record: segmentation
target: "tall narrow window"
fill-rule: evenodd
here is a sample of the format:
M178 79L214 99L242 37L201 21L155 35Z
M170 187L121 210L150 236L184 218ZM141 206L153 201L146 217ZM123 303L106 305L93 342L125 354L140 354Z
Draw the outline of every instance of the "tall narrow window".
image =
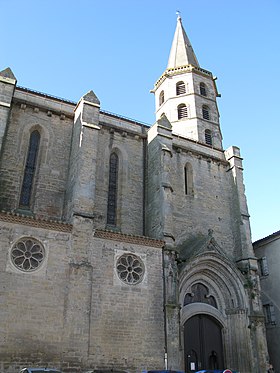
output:
M19 206L25 208L29 208L30 204L33 186L36 167L38 153L40 141L40 133L36 130L31 133L30 138L28 151L24 175L21 192Z
M185 84L183 81L181 81L177 83L176 86L176 95L180 95L186 93L186 89Z
M187 163L184 168L185 193L187 195L193 195L194 192L193 187L193 171L192 167L190 163Z
M206 87L205 83L201 82L200 85L200 94L204 96L207 96Z
M116 153L112 153L110 157L109 174L109 182L108 195L107 216L107 224L112 226L116 226L117 199L118 179L118 163L119 163L117 154Z
M204 105L202 107L202 114L204 119L209 120L210 120L210 114L208 106Z
M179 120L183 118L187 118L188 116L188 109L186 105L184 104L180 104L177 108L178 114L178 118Z
M161 106L164 102L164 91L161 91L159 97L159 106Z
M207 129L205 131L205 143L208 145L213 145L212 138L212 134L211 130Z

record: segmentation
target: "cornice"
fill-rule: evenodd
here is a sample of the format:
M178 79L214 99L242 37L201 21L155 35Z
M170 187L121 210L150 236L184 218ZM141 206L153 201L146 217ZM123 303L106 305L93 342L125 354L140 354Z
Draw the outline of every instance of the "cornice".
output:
M94 237L97 238L106 239L121 242L136 244L144 246L149 246L157 248L163 248L163 247L165 243L163 240L159 240L144 236L139 236L127 234L125 234L118 232L108 230L104 230L99 229L95 230Z
M202 75L213 78L212 73L206 70L199 67L194 66L190 64L188 65L182 66L174 68L169 68L164 71L164 72L156 82L154 88L155 89L151 90L152 94L158 86L167 78L171 76L178 75L184 73L189 73L194 72L200 74L198 75Z
M19 224L32 227L37 228L47 229L56 231L65 232L71 233L72 229L72 225L64 222L51 220L49 219L41 219L31 216L27 216L19 213L2 211L1 213L0 211L0 221L3 222L15 224Z

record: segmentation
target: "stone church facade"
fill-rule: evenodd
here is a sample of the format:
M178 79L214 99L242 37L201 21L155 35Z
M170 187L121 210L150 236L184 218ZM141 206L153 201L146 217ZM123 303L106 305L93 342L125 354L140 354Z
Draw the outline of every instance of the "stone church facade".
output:
M200 67L179 16L167 68L155 84L156 122L152 127L101 110L97 96L91 90L75 103L18 86L13 72L8 68L0 72L0 287L0 371L13 373L25 366L48 366L60 368L65 372L80 372L89 369L112 369L135 372L147 369L177 369L192 372L199 369L230 368L246 373L265 371L268 358L261 302L257 262L252 249L249 218L243 182L242 163L239 148L223 149L217 102L218 93L212 73Z

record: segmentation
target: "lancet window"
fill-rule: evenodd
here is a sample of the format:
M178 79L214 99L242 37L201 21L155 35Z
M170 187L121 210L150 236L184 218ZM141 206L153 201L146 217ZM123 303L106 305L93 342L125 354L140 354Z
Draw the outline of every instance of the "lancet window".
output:
M35 130L31 133L30 138L28 152L27 157L22 185L19 206L25 208L29 208L30 206L33 187L35 175L37 161L38 153L40 142L40 136L39 131Z
M184 172L185 190L185 194L188 195L192 195L194 194L193 181L193 171L192 167L190 163L187 163L184 168Z
M117 203L118 181L118 173L119 161L118 157L116 153L112 153L110 157L109 170L109 181L108 194L107 215L107 224L112 226L116 226L117 220Z

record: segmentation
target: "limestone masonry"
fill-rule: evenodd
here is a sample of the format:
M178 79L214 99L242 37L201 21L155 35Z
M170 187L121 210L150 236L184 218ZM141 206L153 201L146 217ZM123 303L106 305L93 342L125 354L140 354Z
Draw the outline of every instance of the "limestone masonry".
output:
M167 68L155 84L156 122L152 127L100 110L100 102L92 90L75 103L17 86L16 78L9 67L0 72L0 324L0 372L15 373L25 366L53 366L65 372L83 372L90 369L137 372L154 369L184 370L188 373L201 369L234 369L243 373L265 372L268 359L257 263L252 247L248 209L244 192L242 160L239 148L233 146L224 151L216 99L219 95L212 73L200 67L179 16Z

